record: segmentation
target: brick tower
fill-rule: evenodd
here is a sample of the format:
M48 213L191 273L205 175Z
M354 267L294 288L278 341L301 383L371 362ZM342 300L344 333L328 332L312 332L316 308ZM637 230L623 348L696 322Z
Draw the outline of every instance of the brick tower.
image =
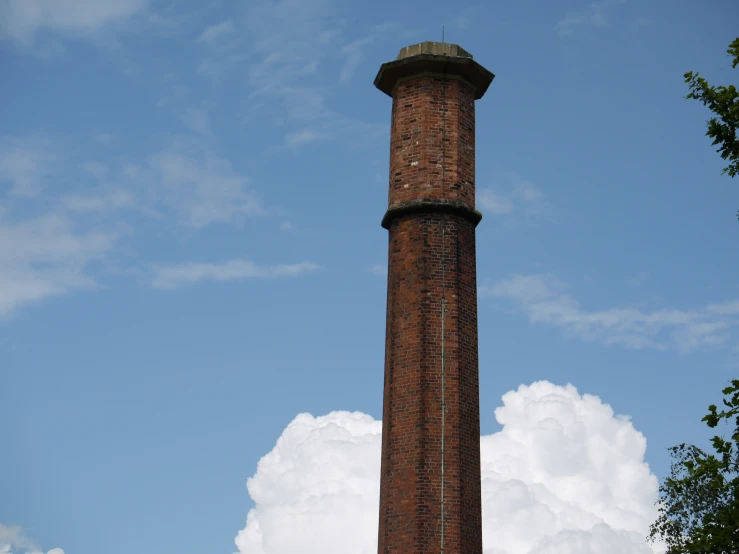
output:
M482 554L477 300L475 230L482 216L475 208L475 101L483 96L495 76L457 45L426 42L402 48L397 60L383 64L373 84L392 98L389 205L381 225L389 231L388 284L378 554Z

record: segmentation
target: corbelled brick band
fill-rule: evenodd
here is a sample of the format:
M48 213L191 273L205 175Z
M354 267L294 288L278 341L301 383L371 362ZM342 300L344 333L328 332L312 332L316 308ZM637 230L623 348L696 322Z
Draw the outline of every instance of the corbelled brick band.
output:
M403 48L397 60L382 65L374 84L393 98L390 165L389 207L381 223L389 232L389 257L378 554L425 554L443 552L449 554L482 554L478 348L475 228L482 216L475 209L475 138L474 101L483 96L494 76L475 62L467 52L455 45L428 42ZM442 397L446 408L442 419Z

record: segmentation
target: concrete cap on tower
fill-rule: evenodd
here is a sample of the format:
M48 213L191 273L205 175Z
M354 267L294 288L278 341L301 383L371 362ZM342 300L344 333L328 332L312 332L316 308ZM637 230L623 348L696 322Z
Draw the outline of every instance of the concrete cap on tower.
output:
M402 48L396 60L382 64L374 82L375 86L391 97L395 88L398 83L407 79L427 75L440 76L444 75L450 78L457 78L466 82L475 89L474 98L479 99L483 96L494 78L494 74L475 62L471 54L455 44L427 41Z
M426 41L424 42L408 46L401 49L399 54L396 59L402 59L421 54L432 54L456 57L473 58L471 54L456 44L443 43Z

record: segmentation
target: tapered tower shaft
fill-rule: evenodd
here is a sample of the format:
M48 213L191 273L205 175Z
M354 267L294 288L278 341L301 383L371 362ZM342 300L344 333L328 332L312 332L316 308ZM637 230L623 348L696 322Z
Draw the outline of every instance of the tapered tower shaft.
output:
M427 42L403 48L396 60L382 65L374 84L393 99L390 162L389 205L381 224L389 231L388 285L378 554L423 553L482 554L477 298L475 229L482 216L475 209L475 101L483 96L494 76L457 45Z

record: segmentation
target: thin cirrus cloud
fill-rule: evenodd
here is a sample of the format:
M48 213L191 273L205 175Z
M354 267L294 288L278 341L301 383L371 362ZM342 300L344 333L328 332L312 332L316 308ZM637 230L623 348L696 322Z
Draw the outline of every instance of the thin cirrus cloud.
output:
M554 27L555 32L562 37L573 35L579 30L584 29L601 29L609 26L611 22L608 12L612 9L623 4L628 0L602 0L602 1L590 4L586 8L577 11L567 12L565 16ZM647 24L646 19L640 18L632 22L628 25L633 32Z
M73 163L60 154L60 145L49 139L36 137L5 137L0 140L0 185L6 185L6 195L16 197L32 198L48 192L45 200L53 200L58 208L68 208L74 211L96 211L136 207L149 214L161 213L170 214L179 225L200 229L216 223L237 223L247 216L263 215L265 211L260 197L251 185L250 179L233 168L229 160L220 156L196 137L179 137L168 141L162 148L145 158L130 160L116 166L96 160L87 160L78 164ZM208 132L207 117L194 110L189 122L200 131ZM58 187L49 187L53 175L54 182L74 183L74 187L65 187L65 193L58 197Z
M148 4L148 0L4 0L0 5L0 39L8 38L22 45L30 45L40 31L50 31L67 34L78 35L97 33L114 24L126 21L135 15L144 11Z
M124 168L124 175L130 188L148 191L146 195L142 194L142 202L146 203L149 210L172 215L181 225L199 230L215 223L237 223L249 216L263 215L265 211L259 196L250 186L250 179L233 169L229 160L219 156L197 141L189 140L176 140L162 150L152 155L142 164L127 164Z
M520 178L514 173L511 178L513 186L504 187L500 186L484 187L479 190L476 195L476 204L480 210L510 220L514 218L538 216L547 212L551 212L551 208L545 198L543 191L536 185L530 181Z
M21 307L78 290L95 288L98 284L89 271L92 264L107 257L118 241L120 231L108 225L99 226L84 224L76 219L79 212L100 210L106 202L124 204L130 201L126 192L117 191L108 199L69 195L59 197L54 194L58 188L50 186L52 182L81 182L89 179L100 180L108 169L102 164L95 162L76 164L67 161L58 144L48 138L31 136L27 137L5 137L1 139L0 160L0 203L5 202L5 209L0 211L0 319L7 319L13 316ZM28 209L21 215L12 210L21 199Z
M732 302L728 302L721 304L710 304L705 308L708 313L724 316L739 316L739 301L734 301Z
M311 129L302 129L302 130L289 133L286 137L286 143L288 147L295 148L322 140L325 136Z
M211 136L212 134L209 123L209 114L205 109L197 108L187 108L183 116L183 121L187 127L198 134L206 136Z
M381 277L387 277L388 268L386 264L374 264L369 269L370 273L376 276Z
M124 189L111 189L102 194L90 195L79 194L65 195L60 200L60 204L66 211L74 213L94 213L111 212L124 209L132 209L136 207L136 198L132 193Z
M606 0L601 2L591 4L585 9L578 11L569 12L555 25L554 29L560 36L564 36L574 34L578 28L587 27L601 28L607 26L609 22L605 10L615 4L622 3L622 0Z
M108 166L100 162L92 161L81 163L79 168L88 174L99 179L104 179L108 174Z
M5 183L10 186L9 195L19 197L32 197L38 195L43 189L44 180L50 175L59 156L57 149L50 139L38 136L22 137L7 137L0 137L0 185Z
M381 39L388 34L407 36L414 34L414 31L410 31L393 22L387 22L372 27L367 35L342 46L340 52L343 57L343 65L340 72L339 77L340 82L345 83L351 79L357 69L365 59L365 53L371 50L370 46Z
M683 310L665 308L651 311L646 311L631 307L618 307L590 311L583 308L577 300L565 292L568 286L551 274L536 274L532 275L517 275L480 288L479 296L505 299L511 302L527 315L531 323L551 325L563 329L567 335L583 340L619 345L633 349L675 349L684 354L702 347L719 346L727 340L731 328L739 322L730 316L739 315L739 303L735 301L721 304L711 304L701 309Z
M460 30L468 29L474 25L476 21L480 21L482 8L481 4L464 8L456 13L456 14L452 20L453 25Z
M206 26L197 40L202 49L198 70L199 76L215 82L221 82L233 75L246 76L250 105L256 115L271 114L288 127L284 139L285 146L293 149L324 139L340 140L347 135L363 137L363 141L377 140L385 131L387 126L359 121L330 108L328 100L334 89L326 84L326 71L335 71L336 82L348 82L363 60L366 47L395 30L391 25L374 26L365 37L354 37L348 41L342 38L343 21L339 15L340 7L327 0L281 0L274 2L256 1L249 4L245 18L239 20L229 19ZM233 71L238 64L239 72Z
M87 271L91 263L105 257L112 249L117 238L113 232L90 229L80 231L69 218L59 214L47 214L38 217L17 221L0 220L0 318L8 318L22 306L53 296L63 295L75 290L94 288L97 284Z
M92 179L92 183L65 194L58 199L59 206L73 212L100 212L126 209L169 221L184 227L200 229L219 223L237 224L246 217L266 214L261 199L251 184L251 179L235 170L228 159L221 157L199 139L173 139L159 150L142 160L128 161L114 166L91 160L79 165L79 173L68 167L64 175L75 181L85 182L84 177ZM207 119L198 122L207 126Z
M503 430L481 438L483 554L562 554L597 552L601 554L657 554L665 551L661 544L647 545L648 525L654 520L658 481L644 461L646 441L627 418L615 415L612 408L593 395L581 394L571 385L562 387L543 381L506 393L494 414ZM286 428L273 449L260 460L255 473L247 482L248 492L256 506L248 513L245 526L235 539L239 554L342 554L346 552L369 554L376 552L379 505L379 485L382 423L363 413L333 412L324 416L298 415Z
M101 144L105 146L109 146L113 140L113 136L109 133L97 133L95 136L95 140Z
M3 144L14 146L2 150L0 165L0 319L9 319L23 308L49 298L100 287L100 269L117 265L123 251L122 238L137 235L133 217L142 217L161 228L200 230L215 224L237 225L246 217L267 215L259 196L251 185L250 179L233 168L228 160L220 156L199 139L173 139L148 157L133 160L122 153L122 161L88 159L81 162L60 154L59 143L29 137L3 138ZM201 267L199 279L223 280L252 277L265 278L287 276L311 270L311 265L280 266L269 268L231 264L221 267ZM194 279L193 274L166 268L158 276L157 285L179 286ZM29 208L23 212L15 211L19 199ZM69 183L62 189L51 185L59 182Z
M203 263L189 263L155 267L151 283L153 287L161 289L177 289L204 281L213 281L222 282L253 279L271 279L295 277L316 271L320 267L316 264L311 262L304 262L293 264L283 264L270 266L260 265L247 260L231 260L221 264Z
M196 41L207 44L213 44L217 42L234 31L234 22L229 19L216 24L213 24L206 27Z
M233 19L228 19L206 26L195 42L202 48L196 70L200 77L216 83L234 74L232 69L246 61L250 53L246 47L244 37L236 32L237 25Z

